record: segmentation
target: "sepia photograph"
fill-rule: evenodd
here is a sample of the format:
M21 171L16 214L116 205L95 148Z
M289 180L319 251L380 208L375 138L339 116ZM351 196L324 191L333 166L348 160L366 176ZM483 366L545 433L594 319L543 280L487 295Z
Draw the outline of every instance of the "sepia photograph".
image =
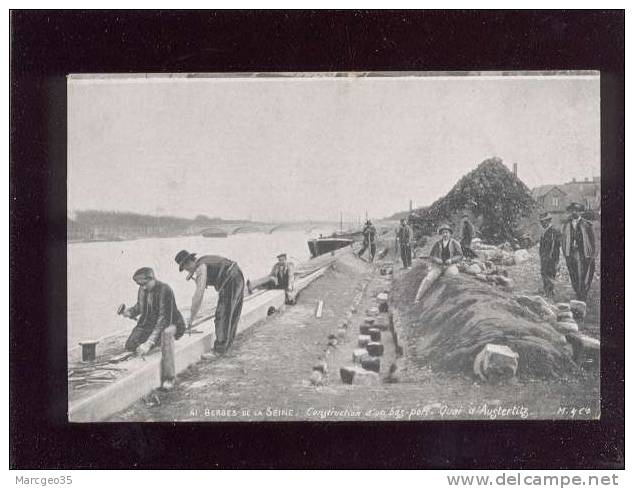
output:
M601 418L601 74L597 71L497 71L427 72L344 71L340 72L126 73L67 75L67 412L70 423L108 422L455 421L597 420Z

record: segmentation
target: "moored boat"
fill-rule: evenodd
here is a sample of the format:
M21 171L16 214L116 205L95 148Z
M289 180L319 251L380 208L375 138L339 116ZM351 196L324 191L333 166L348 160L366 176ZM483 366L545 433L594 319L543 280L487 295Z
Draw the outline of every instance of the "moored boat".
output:
M353 243L353 240L348 238L330 237L326 238L318 238L309 240L308 243L309 250L312 258L349 246Z

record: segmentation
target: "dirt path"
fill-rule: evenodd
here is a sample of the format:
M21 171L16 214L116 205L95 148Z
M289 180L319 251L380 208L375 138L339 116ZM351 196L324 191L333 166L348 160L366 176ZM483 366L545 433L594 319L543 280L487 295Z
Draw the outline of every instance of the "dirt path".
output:
M365 318L364 310L377 304L374 296L389 286L389 281L378 273L378 269L348 255L339 260L336 265L301 294L298 304L282 311L237 337L231 352L224 357L196 364L179 376L176 388L168 393L158 391L113 417L110 421L222 421L329 420L476 419L594 418L598 411L598 391L588 392L588 386L566 382L534 382L510 384L502 387L476 384L470 377L435 374L400 360L400 383L368 386L342 384L338 366L352 364L351 353L357 344L358 327ZM311 385L310 378L313 365L324 360L328 363L329 373L323 386ZM385 360L380 368L383 377L395 353L389 336L384 333L382 339L386 346ZM345 320L349 323L347 335L334 347L327 347L328 335L335 334ZM315 318L315 309L319 299L324 301L323 318ZM351 305L360 298L357 313L350 314ZM396 276L404 272L396 265Z

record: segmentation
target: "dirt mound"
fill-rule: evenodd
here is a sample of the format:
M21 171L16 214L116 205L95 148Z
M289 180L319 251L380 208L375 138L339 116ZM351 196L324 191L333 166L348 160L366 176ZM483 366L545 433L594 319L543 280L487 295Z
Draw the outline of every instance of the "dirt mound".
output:
M398 298L394 306L398 308L408 337L408 354L415 363L428 366L436 370L473 374L473 361L486 344L506 345L519 354L518 375L522 377L557 377L574 372L577 368L572 359L572 351L565 338L548 323L539 321L514 299L510 292L491 287L463 274L458 277L441 277L418 305L413 303L418 285L425 273L426 266L420 266L405 276L395 284L393 296Z
M438 226L441 222L454 221L455 226L464 211L469 211L476 221L476 227L484 241L492 243L501 243L522 238L525 233L523 221L535 213L536 204L528 187L510 171L499 158L491 158L484 161L475 169L460 179L448 194L436 201L429 207L417 209L409 219L417 234L431 235L435 233Z

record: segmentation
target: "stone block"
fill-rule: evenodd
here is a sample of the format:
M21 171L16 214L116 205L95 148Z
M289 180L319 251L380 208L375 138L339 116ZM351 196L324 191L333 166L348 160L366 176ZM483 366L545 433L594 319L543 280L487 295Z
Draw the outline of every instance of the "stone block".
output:
M379 293L376 298L378 302L387 302L388 300L388 294L383 292L384 293Z
M352 355L352 359L354 364L360 364L362 359L370 356L366 349L364 348L361 348L353 350Z
M384 313L388 312L389 308L389 306L387 302L381 302L379 305L378 309L380 313Z
M575 332L578 332L578 325L574 322L567 322L557 321L555 324L555 329L561 333L564 334Z
M380 357L367 356L361 359L360 363L362 368L368 370L378 373L380 373L380 369L381 361Z
M366 310L366 314L370 316L375 317L379 315L379 311L378 307L374 306Z
M567 312L571 311L571 308L569 303L557 303L556 306L559 312Z
M573 360L579 365L585 367L598 368L600 356L600 340L578 333L573 332L565 336L572 347L573 351Z
M585 318L587 310L587 306L585 302L576 300L570 300L570 307L574 318L578 321L583 321Z
M573 317L573 313L570 311L567 311L563 312L559 312L557 315L557 319L560 320L564 320L562 319L568 318L572 319Z
M311 384L315 386L323 386L324 382L324 377L322 373L318 371L314 370L313 371L309 379Z
M372 328L369 330L369 334L372 342L380 342L381 338L381 331L377 328Z
M352 384L359 385L376 385L380 383L380 378L378 373L360 368L355 372L352 380Z
M371 339L372 338L368 335L359 335L358 338L358 344L360 347L364 347L370 343Z
M530 256L529 252L525 249L519 249L514 252L513 256L515 264L520 264L525 262L529 260Z
M474 373L483 380L491 382L496 382L514 377L517 371L519 355L507 346L494 344L486 344L474 360Z
M368 352L371 356L382 356L384 351L384 346L382 343L376 342L370 342L366 344L366 348Z
M389 330L389 326L388 324L383 322L378 322L380 323L375 323L373 327L380 330L381 331L387 331Z
M364 319L364 323L371 326L375 324L376 318L374 317L367 317Z
M341 367L340 370L340 376L343 383L348 384L352 384L353 380L354 377L358 369L357 367Z
M368 335L370 334L370 330L375 329L374 325L362 324L361 326L360 324L359 330L360 334L364 335Z

